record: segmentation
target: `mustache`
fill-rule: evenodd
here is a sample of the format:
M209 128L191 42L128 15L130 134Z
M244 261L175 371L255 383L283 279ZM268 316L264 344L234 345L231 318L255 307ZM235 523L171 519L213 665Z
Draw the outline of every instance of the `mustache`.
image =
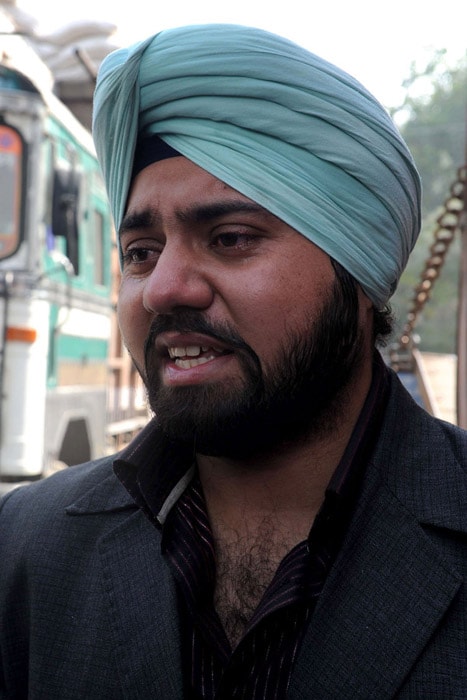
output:
M145 342L144 353L146 365L151 354L155 347L155 342L158 336L164 332L175 331L181 333L187 333L191 332L204 334L234 349L246 352L250 355L256 355L252 349L234 329L227 322L214 322L210 321L200 312L193 310L182 310L173 314L162 314L155 317L152 322Z

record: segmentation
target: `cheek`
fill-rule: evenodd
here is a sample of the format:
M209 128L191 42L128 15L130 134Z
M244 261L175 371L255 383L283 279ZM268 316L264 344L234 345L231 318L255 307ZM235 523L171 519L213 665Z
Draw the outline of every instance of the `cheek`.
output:
M302 302L298 303L297 298L288 284L290 293L286 293L280 289L276 282L275 276L270 275L273 285L259 283L238 285L229 296L231 301L227 303L227 316L244 341L250 345L260 356L268 355L277 344L282 342L290 329L298 325L299 309L303 313Z
M292 339L300 338L311 333L324 305L332 292L333 280L320 280L318 285L315 280L313 284L303 284L304 280L296 279L291 282L289 278L280 295L276 287L274 294L263 296L262 301L252 305L255 322L254 325L248 325L248 337L244 338L253 348L265 365L269 365L277 359L277 353L287 349Z
M306 315L308 320L318 316L323 305L328 298L334 283L334 273L327 267L301 268L298 263L294 265L279 265L266 271L261 275L257 275L253 283L251 279L237 285L231 292L231 299L236 299L235 305L231 307L239 322L257 336L260 332L266 338L274 337L300 325Z
M118 321L124 343L132 355L136 357L143 352L143 347L149 328L151 320L149 315L145 310L142 301L141 289L131 281L123 281L120 288L117 306L117 313Z

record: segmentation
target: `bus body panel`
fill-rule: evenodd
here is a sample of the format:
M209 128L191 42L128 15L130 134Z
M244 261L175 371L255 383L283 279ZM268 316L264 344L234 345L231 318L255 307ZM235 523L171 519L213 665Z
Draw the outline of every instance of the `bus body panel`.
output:
M105 452L109 345L113 310L111 300L111 279L112 227L110 213L90 134L57 99L42 78L34 79L34 60L30 56L27 73L16 69L12 37L7 37L0 67L0 162L4 163L4 216L0 218L0 260L0 480L12 481L39 478L61 465L74 463L99 456Z

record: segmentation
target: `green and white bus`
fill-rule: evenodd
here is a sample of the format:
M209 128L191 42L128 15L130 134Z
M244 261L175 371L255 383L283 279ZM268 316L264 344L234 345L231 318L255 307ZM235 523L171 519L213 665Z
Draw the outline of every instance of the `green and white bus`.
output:
M103 454L105 449L106 393L108 378L108 355L112 315L111 292L111 273L112 225L106 197L89 133L56 97L47 81L35 77L35 69L44 66L32 52L18 61L20 37L2 36L0 44L0 481L18 481L39 478L59 464L76 463Z

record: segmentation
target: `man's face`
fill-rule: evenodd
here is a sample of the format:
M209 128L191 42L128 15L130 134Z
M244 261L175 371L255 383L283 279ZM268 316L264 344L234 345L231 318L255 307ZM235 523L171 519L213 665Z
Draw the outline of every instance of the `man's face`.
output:
M135 178L120 234L124 263L119 302L119 318L124 340L147 386L150 403L163 430L174 440L194 441L196 452L240 457L275 448L278 444L328 429L336 411L337 401L357 370L362 356L362 320L350 313L329 257L282 221L186 159L179 156L150 165Z

